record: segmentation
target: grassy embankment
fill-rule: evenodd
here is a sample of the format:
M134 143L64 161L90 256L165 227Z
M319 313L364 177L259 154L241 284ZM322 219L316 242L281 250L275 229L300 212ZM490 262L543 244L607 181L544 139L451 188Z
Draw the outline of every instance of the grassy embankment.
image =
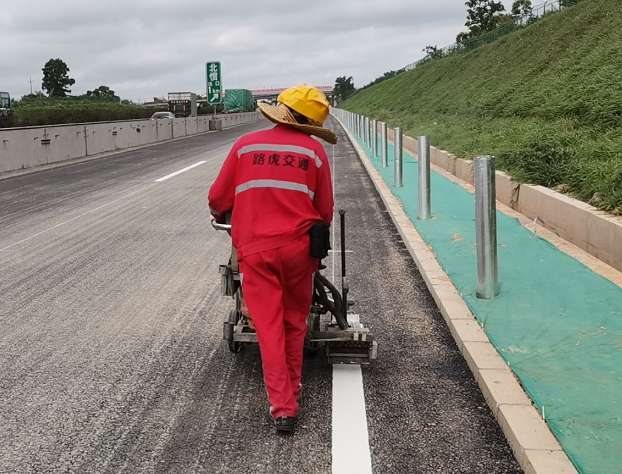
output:
M402 128L410 136L429 135L433 145L466 159L487 153L496 156L497 168L504 170L520 182L544 185L566 193L615 214L622 215L622 34L622 11L617 0L588 0L542 19L530 26L468 53L458 54L435 60L362 91L340 105L344 109L363 114Z

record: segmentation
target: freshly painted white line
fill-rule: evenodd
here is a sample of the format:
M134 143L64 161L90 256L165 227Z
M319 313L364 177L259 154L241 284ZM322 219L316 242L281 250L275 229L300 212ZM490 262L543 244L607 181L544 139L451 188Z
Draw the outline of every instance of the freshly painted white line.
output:
M82 217L117 202L142 191L156 185L151 184L111 201L96 208L90 210L72 218L62 222L44 230L30 236L0 249L0 252L4 251L14 246L29 240L38 236Z
M185 168L158 179L154 180L157 182L161 182L177 175L191 169L204 163L206 163L206 161L201 161Z
M361 369L359 365L333 364L332 435L332 474L372 474L371 460L363 386Z

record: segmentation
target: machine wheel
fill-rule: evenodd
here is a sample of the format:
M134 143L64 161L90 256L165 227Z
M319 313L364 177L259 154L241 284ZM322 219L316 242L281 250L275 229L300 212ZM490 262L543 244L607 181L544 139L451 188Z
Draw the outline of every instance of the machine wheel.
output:
M342 296L333 284L329 281L320 273L316 272L314 276L314 303L318 305L322 308L322 315L329 311L336 320L340 329L347 329L349 326L347 322L346 317L342 308L343 303ZM333 299L332 303L328 298L326 289L330 292Z
M230 351L234 353L239 353L242 344L233 340L234 330L235 327L242 316L240 312L233 309L228 315L228 319L225 323L224 328L224 334L223 334L225 341L226 341Z

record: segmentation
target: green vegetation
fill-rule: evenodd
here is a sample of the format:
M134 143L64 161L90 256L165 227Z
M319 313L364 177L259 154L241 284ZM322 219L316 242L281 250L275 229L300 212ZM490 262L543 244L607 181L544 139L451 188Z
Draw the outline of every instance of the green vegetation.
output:
M409 136L430 135L433 145L468 159L483 153L497 156L497 168L505 170L518 181L553 187L610 212L622 214L622 35L622 13L616 0L584 1L468 53L454 54L424 64L359 92L341 104L342 108L388 122L393 127L400 125Z
M13 127L79 123L103 121L112 121L148 118L155 112L161 110L168 110L168 105L164 104L160 107L143 107L126 100L122 100L107 86L101 86L80 96L70 96L68 86L75 84L75 80L68 76L69 68L63 60L58 58L49 60L42 69L43 73L42 89L48 93L47 97L42 91L27 95L18 100L13 101L13 113L11 119L0 123L0 127L5 126Z
M500 25L512 19L502 13L506 10L501 2L490 0L468 0L464 3L467 7L467 21L465 24L469 31L457 34L456 42L460 44L471 38L477 37L494 30Z
M42 88L47 92L50 97L66 97L71 91L68 86L75 84L75 80L68 76L69 69L66 63L58 58L56 59L50 59L43 68L43 79Z
M63 97L47 97L41 93L26 95L13 103L14 109L12 127L25 126L36 126L56 124L63 124L137 119L150 117L156 111L169 109L165 103L162 108L146 107L133 104L128 101L118 102L115 98L97 96Z
M355 89L352 76L346 78L345 76L341 76L336 78L333 92L336 99L340 102L346 99L354 93L356 89Z

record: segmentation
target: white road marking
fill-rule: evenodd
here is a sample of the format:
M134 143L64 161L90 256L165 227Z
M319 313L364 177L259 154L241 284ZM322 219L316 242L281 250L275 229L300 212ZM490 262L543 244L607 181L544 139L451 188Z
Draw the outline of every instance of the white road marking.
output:
M44 230L39 232L19 241L13 243L3 248L0 248L0 252L6 251L10 248L14 246L29 240L66 224L114 203L140 192L155 185L151 184L126 195L95 208ZM156 182L160 182L193 168L207 162L205 161L201 161L195 164L156 180Z
M204 163L206 163L206 161L201 161L185 168L158 179L154 180L157 182L161 182L191 169Z
M362 375L360 365L333 364L332 434L332 474L372 474L371 460ZM332 268L333 282L335 279L335 255L341 251L335 250L330 250L332 261ZM332 181L334 184L335 162L335 145L332 149ZM333 244L335 241L335 222L333 219L332 232ZM350 250L345 250L346 253L355 253ZM336 191L333 186L333 199ZM356 315L350 315L356 320Z
M332 474L372 474L371 457L369 446L369 440L361 369L359 365L333 364L332 437Z
M119 198L102 205L98 207L85 212L72 218L62 222L44 230L30 236L0 249L0 252L5 251L10 248L14 246L29 240L66 224L82 217L117 202L142 191L156 185L151 184L144 187L123 196Z

